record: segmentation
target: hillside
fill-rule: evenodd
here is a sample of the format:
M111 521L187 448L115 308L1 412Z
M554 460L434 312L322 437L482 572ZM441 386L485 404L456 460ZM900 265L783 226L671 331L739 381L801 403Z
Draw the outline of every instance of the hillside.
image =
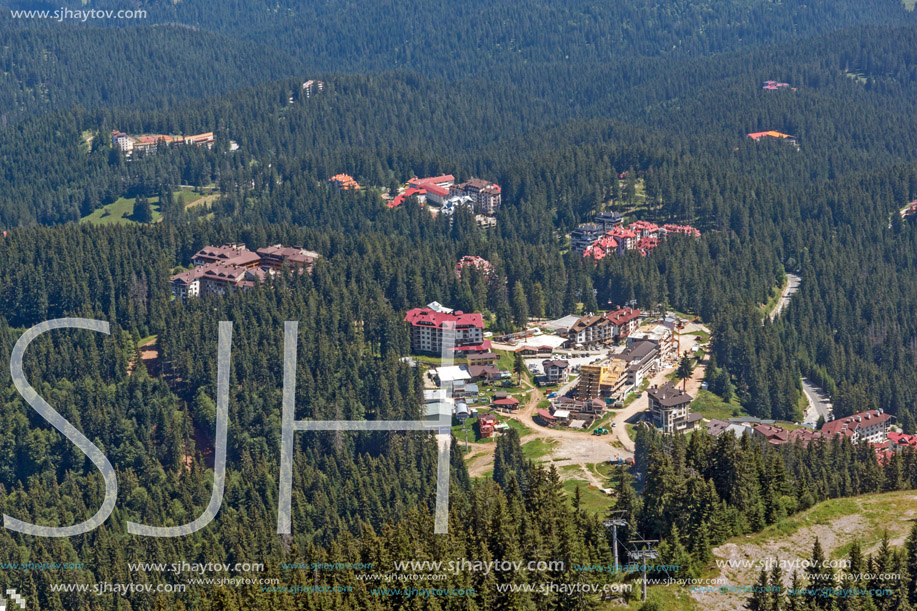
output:
M774 524L755 534L733 538L713 549L714 564L727 563L723 568L713 568L704 578L724 577L731 586L749 585L755 583L760 569L759 563L769 559L784 560L788 563L809 559L816 536L829 559L842 559L854 541L859 541L865 553L875 553L885 532L893 546L901 546L917 518L917 493L907 491L828 500L818 504L803 512ZM737 593L695 592L693 597L701 609L728 611L740 607L739 599L746 596ZM787 571L785 585L789 586L792 571Z

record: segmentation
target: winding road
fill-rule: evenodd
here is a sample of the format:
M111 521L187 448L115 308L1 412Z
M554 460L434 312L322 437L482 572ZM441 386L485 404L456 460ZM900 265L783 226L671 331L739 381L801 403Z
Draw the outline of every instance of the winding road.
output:
M793 295L799 290L801 283L801 278L799 275L791 273L786 273L787 283L782 292L781 297L774 309L770 312L769 316L772 321L778 316L779 316L789 303Z
M805 414L804 424L810 424L815 425L820 415L826 421L831 420L832 408L829 395L822 389L803 376L802 381L803 391L808 401L809 406Z

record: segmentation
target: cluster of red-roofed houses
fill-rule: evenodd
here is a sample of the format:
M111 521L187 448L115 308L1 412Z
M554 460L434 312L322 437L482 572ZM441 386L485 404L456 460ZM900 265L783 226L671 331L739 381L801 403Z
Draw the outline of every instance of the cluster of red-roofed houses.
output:
M409 180L406 189L387 203L388 207L398 207L409 197L415 197L424 202L438 207L441 214L451 215L457 208L464 207L477 214L492 215L500 208L502 201L502 191L500 185L478 178L474 178L456 185L454 176L450 174L423 178L413 178Z
M465 255L455 265L454 270L458 278L462 278L462 272L464 269L472 267L483 273L486 276L490 276L493 272L493 265L488 261L482 257L470 255Z
M798 88L791 87L789 83L782 82L778 82L773 80L768 80L763 83L762 89L771 91L782 90L789 90L796 91Z
M598 216L595 223L580 224L571 234L571 247L573 251L584 256L599 260L611 255L623 256L627 251L635 250L646 256L656 248L660 242L672 234L681 234L699 238L701 232L692 226L670 224L658 225L647 221L637 220L625 228L621 222L615 223L609 230L608 223L601 223Z
M893 416L880 409L862 412L824 423L820 431L803 428L788 430L770 421L762 421L754 419L736 419L732 422L712 419L707 425L707 431L716 436L728 430L738 436L747 431L772 445L800 442L804 447L813 441L831 438L838 435L846 437L854 443L870 443L875 450L880 462L893 453L908 448L917 449L917 436L905 434L889 430Z
M156 152L159 146L164 146L176 144L187 144L212 148L215 139L213 131L190 136L159 134L134 136L113 129L111 137L112 146L124 152L126 156L130 156L134 151L150 153Z
M311 272L315 260L321 256L317 253L298 247L285 247L280 244L252 251L243 244L227 244L220 246L208 246L203 248L192 257L193 269L173 275L170 281L171 289L175 299L182 302L203 295L222 295L233 290L251 288L284 267Z

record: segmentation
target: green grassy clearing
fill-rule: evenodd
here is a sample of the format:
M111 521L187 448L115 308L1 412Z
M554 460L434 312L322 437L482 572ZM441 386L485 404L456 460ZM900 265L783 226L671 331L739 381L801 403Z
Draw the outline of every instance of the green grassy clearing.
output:
M138 222L132 219L136 198L122 198L110 204L96 210L80 219L80 223L89 223L101 225L126 224ZM196 201L202 198L200 194L187 190L174 191L174 197L186 207ZM152 222L158 221L161 217L159 196L148 197L152 210Z
M731 418L749 415L745 411L736 397L733 397L731 401L727 403L720 397L709 391L704 390L700 390L697 397L690 405L692 412L701 413L706 419L716 419L727 420Z

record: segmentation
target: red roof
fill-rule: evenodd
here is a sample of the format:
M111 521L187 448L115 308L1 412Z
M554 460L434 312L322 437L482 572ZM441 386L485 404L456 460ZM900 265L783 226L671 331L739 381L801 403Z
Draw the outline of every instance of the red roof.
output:
M620 226L616 226L610 231L606 235L628 239L629 238L637 238L637 233L630 229L624 228Z
M557 418L549 413L549 412L543 409L537 409L537 414L546 420L556 420Z
M647 236L649 237L644 237L638 240L636 244L636 248L642 250L644 255L645 255L659 244L658 238Z
M423 188L427 190L427 192L443 197L449 195L449 189L440 186L432 183L423 183Z
M583 254L584 257L591 257L596 260L600 260L610 253L615 252L618 247L618 241L609 235L607 235L600 238L594 243L586 248Z
M889 442L898 446L908 446L917 448L917 435L912 435L891 431L887 434Z
M454 175L442 175L440 176L424 178L413 178L407 183L416 189L423 189L438 196L443 197L447 196L449 192L448 186L454 183Z
M620 326L640 317L641 313L640 310L628 308L623 308L609 312L604 316L613 323Z
M519 402L516 398L510 397L508 398L493 400L492 404L499 406L505 406L518 405Z
M644 231L655 232L659 230L659 226L653 223L646 221L642 220L638 220L630 224L629 228L635 231Z
M449 183L453 183L456 178L452 175L441 175L439 176L423 178L414 178L409 181L409 184L414 183L430 183L434 184Z
M483 322L481 313L465 313L458 311L450 314L437 312L429 308L415 308L407 312L404 320L408 322L412 325L431 326L439 327L449 322L453 323L457 326L471 326L483 328Z
M426 195L426 189L418 189L413 187L409 188L402 193L395 197L392 201L387 204L389 208L396 207L400 205L409 197L417 195Z
M878 410L869 410L869 411L858 413L848 417L827 422L822 427L822 433L828 435L843 434L847 436L852 436L858 430L878 424L885 424L892 416L886 413L882 413Z
M492 344L490 340L486 339L480 344L460 346L457 346L453 349L457 352L489 352L492 348Z
M662 226L666 232L673 233L680 233L694 237L700 237L701 234L699 230L691 226L683 225L670 224L666 224Z

